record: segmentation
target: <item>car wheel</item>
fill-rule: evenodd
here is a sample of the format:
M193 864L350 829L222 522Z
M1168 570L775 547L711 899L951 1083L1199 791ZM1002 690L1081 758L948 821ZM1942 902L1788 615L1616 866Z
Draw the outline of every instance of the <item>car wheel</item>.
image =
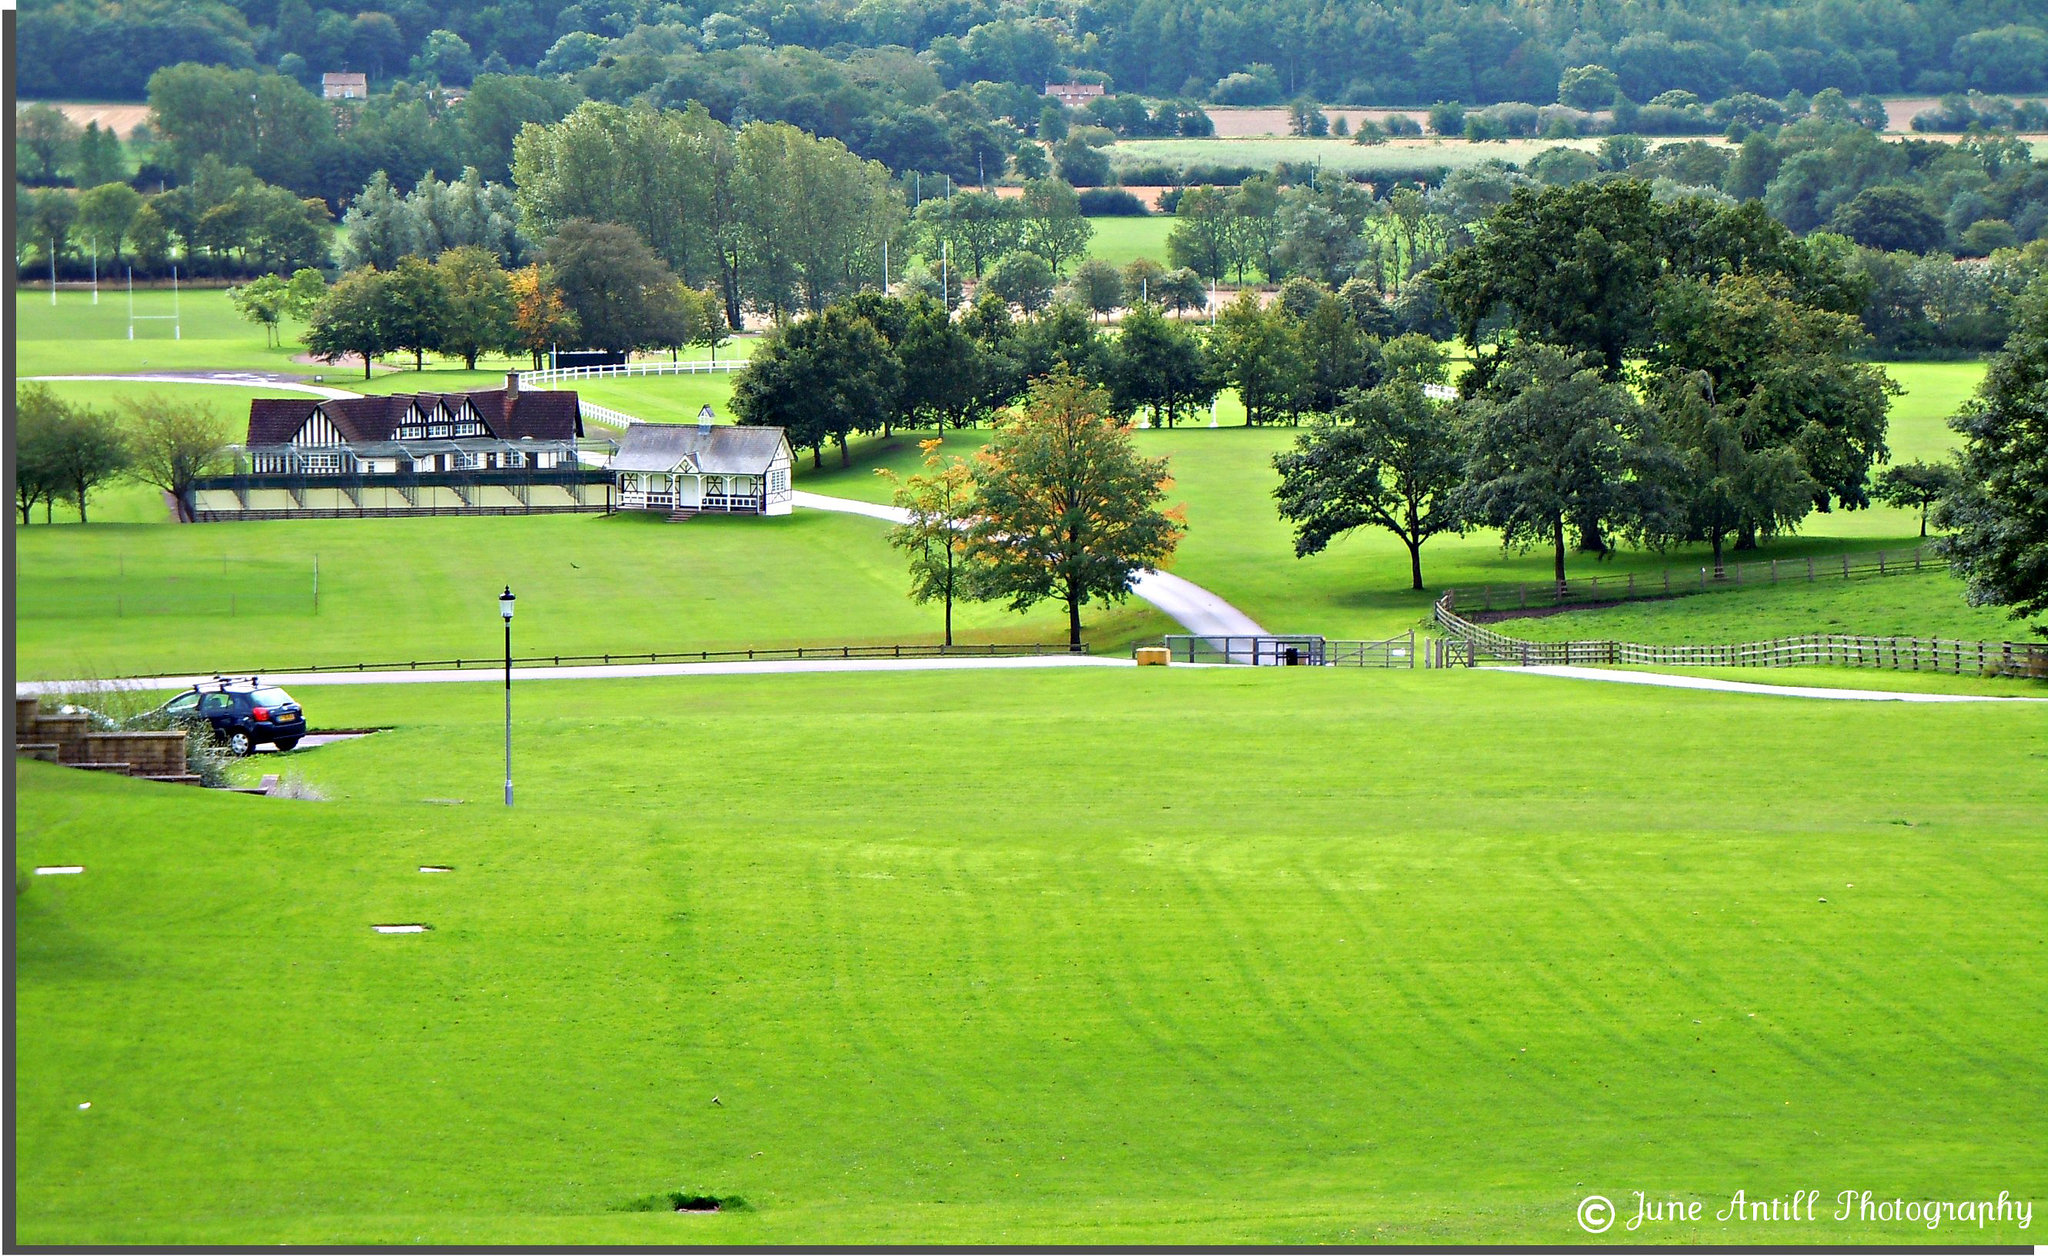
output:
M254 747L251 737L245 730L233 729L228 732L225 741L228 752L235 757L242 757L248 755Z
M295 737L278 739L274 744L276 749L281 752L287 752L293 749L299 742L299 738Z

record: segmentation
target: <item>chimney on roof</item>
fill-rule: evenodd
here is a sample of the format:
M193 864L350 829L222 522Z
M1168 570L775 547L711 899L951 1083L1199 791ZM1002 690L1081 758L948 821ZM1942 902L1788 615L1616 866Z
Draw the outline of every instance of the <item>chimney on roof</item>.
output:
M507 370L506 375L506 391L508 398L517 397L519 390L519 373L515 370Z

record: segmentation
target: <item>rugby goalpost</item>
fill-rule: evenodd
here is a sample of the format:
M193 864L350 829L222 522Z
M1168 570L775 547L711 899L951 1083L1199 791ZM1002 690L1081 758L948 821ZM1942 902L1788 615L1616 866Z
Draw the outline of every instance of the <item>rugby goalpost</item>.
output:
M140 321L168 320L173 322L173 340L181 340L180 304L177 269L174 265L172 272L173 312L167 315L136 315L134 304L132 266L127 272L128 306L128 340L135 340L135 324Z

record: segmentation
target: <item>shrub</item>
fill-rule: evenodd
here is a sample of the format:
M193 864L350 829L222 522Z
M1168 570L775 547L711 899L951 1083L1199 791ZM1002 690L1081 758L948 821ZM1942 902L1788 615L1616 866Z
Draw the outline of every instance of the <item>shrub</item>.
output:
M1086 216L1147 216L1149 211L1140 199L1128 191L1121 188L1089 188L1078 192L1077 197L1081 213Z

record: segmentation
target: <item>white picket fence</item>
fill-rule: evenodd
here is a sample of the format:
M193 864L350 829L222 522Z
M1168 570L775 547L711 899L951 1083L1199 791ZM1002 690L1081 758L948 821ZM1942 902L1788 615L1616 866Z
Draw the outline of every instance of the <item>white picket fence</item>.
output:
M748 362L744 357L718 361L638 362L617 365L559 368L519 372L520 386L552 388L564 382L642 376L682 375L734 372L744 368Z
M636 417L615 409L584 400L580 400L579 407L583 420L607 427L621 429L643 421Z

